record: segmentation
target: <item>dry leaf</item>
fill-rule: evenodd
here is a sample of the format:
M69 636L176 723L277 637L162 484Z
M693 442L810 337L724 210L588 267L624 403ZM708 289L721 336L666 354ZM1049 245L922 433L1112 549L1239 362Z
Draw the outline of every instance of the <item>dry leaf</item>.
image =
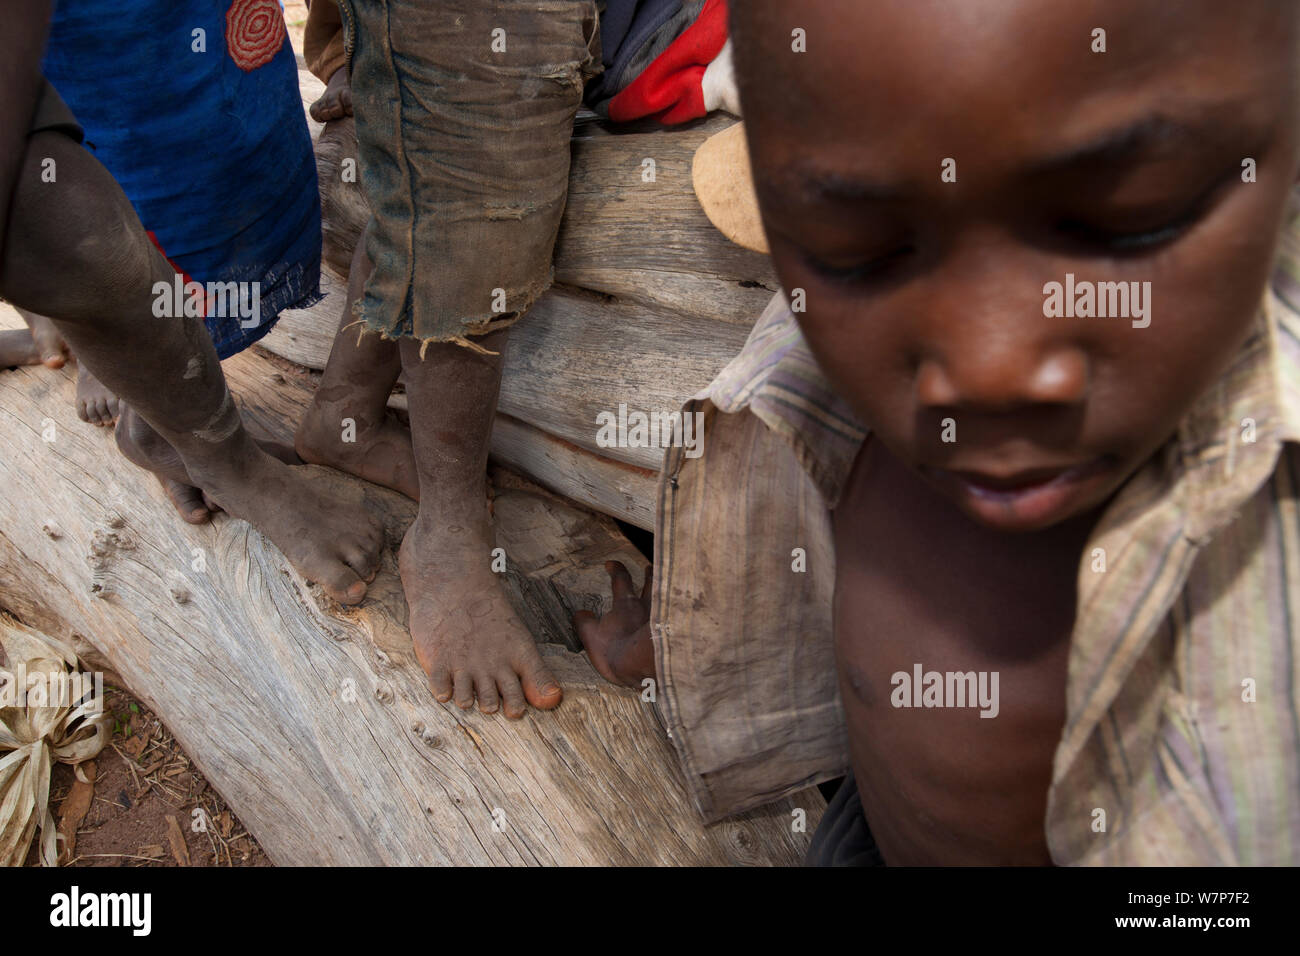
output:
M64 844L60 854L60 861L65 863L75 856L75 851L77 831L93 803L96 771L96 762L90 759L77 767L79 779L75 779L68 793L59 806L58 834L63 837Z
M191 865L188 849L182 832L176 817L172 815L167 815L167 836L172 855L178 865L187 867Z
M120 749L134 758L138 759L149 744L151 739L152 733L148 729L142 732L138 731L134 733L120 744Z
M43 866L57 866L57 829L49 805L50 775L54 761L76 765L96 756L107 743L111 730L111 716L104 711L100 698L75 707L35 706L29 699L24 706L0 707L0 804L0 865L21 865L39 828L39 856ZM45 674L48 680L77 671L77 660L72 651L55 640L5 619L0 621L0 641L11 670L23 665L28 675Z

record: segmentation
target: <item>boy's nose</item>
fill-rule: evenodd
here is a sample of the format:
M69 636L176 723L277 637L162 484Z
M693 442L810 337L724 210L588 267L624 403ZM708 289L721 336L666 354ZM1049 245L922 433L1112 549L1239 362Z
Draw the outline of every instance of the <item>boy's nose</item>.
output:
M931 353L920 361L916 377L916 398L921 406L929 408L970 408L993 412L1003 412L1030 405L1069 405L1079 403L1087 393L1089 376L1088 357L1080 347L1067 343L1019 343L1011 340L1000 343L956 343L940 351Z
M1085 325L1043 315L1043 275L1054 275L1060 265L1055 260L1035 255L1028 258L1017 242L991 229L975 229L957 240L950 259L932 275L932 283L916 286L916 296L905 313L917 317L911 328L915 375L915 400L925 409L959 408L996 414L1034 406L1080 404L1089 391L1091 349L1095 334Z

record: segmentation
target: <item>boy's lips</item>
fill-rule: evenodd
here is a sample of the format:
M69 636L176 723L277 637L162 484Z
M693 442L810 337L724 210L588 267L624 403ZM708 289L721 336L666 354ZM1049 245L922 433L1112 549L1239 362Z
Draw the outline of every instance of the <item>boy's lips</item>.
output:
M1116 463L1113 458L1106 456L1078 464L993 472L958 469L926 468L925 473L970 513L986 524L1009 531L1041 528L1071 515L1080 503L1105 479Z

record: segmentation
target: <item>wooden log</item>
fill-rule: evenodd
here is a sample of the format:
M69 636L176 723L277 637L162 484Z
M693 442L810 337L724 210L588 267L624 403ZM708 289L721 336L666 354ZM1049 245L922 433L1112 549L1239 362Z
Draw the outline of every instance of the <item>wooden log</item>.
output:
M531 430L499 424L493 438L492 454L561 493L648 530L653 528L654 480L645 480L644 473L658 474L664 449L599 447L597 414L618 412L620 404L649 413L678 411L685 400L703 388L743 345L749 330L743 326L709 321L690 314L673 314L656 307L603 299L559 286L546 294L511 332L498 410ZM326 269L321 282L327 299L313 311L287 311L261 345L275 354L310 368L324 368L346 294L342 279ZM553 466L560 448L569 447L563 456L571 477L559 483ZM631 466L643 473L635 480L618 464ZM320 312L328 305L334 312L333 320Z
M737 122L724 114L716 114L689 127L593 135L599 124L580 126L574 139L568 197L555 252L556 281L713 322L736 324L748 331L780 285L768 257L731 243L709 222L694 193L690 169L696 149L707 137Z
M199 528L178 521L154 480L118 455L109 434L75 419L73 372L32 368L0 374L0 604L32 627L73 642L83 654L92 647L162 719L273 859L279 864L649 864L796 863L806 847L807 833L791 833L791 810L805 809L810 833L825 804L815 789L757 812L705 828L690 804L674 752L648 703L597 678L585 658L556 645L541 646L567 693L560 708L512 722L434 702L412 652L392 550L360 609L332 607L248 524L223 515ZM495 502L502 542L529 625L555 637L572 608L606 600L602 571L582 565L614 555L634 566L640 557L602 521L524 488L505 487ZM231 387L248 419L274 437L287 437L311 395L308 377L252 349L224 364ZM339 493L362 499L384 519L394 547L415 509L402 497L323 469L313 469ZM41 529L55 518L57 537Z
M658 477L657 470L639 467L596 455L544 432L508 415L498 413L493 430L491 449L493 460L530 477L544 487L576 502L644 529L653 531Z

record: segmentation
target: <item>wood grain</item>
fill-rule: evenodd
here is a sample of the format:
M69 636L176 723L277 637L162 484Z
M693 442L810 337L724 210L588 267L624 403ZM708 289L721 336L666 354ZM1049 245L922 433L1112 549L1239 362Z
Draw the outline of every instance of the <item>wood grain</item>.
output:
M75 419L72 372L36 368L0 373L0 471L7 492L0 503L0 603L31 626L72 641L90 660L105 660L162 719L275 862L284 864L793 864L800 860L809 835L791 832L791 810L805 808L811 833L825 804L816 790L712 827L703 827L689 801L675 755L649 703L598 678L584 657L555 644L542 645L567 694L559 710L510 722L434 702L413 656L391 550L361 609L330 607L249 524L224 516L197 528L178 521L155 481L117 455L109 434ZM614 555L634 566L639 556L599 518L520 487L504 487L494 505L526 618L546 637L565 639L563 617L573 606L595 606L606 599L603 572L583 565ZM287 436L310 397L310 381L250 350L224 364L232 388L248 418L273 435ZM394 547L415 509L404 498L323 469L313 470L339 494L362 499L384 519ZM41 530L56 518L58 538Z

